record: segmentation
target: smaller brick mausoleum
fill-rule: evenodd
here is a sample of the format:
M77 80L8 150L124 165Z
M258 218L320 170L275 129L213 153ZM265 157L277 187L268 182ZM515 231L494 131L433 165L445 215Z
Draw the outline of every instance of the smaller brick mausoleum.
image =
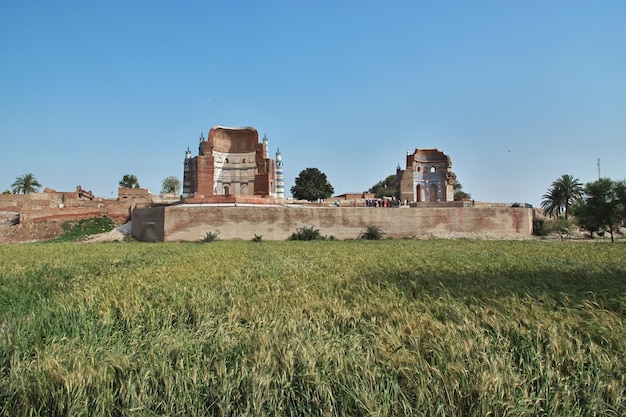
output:
M398 197L401 201L414 202L429 202L433 203L454 201L454 186L456 182L456 176L452 171L452 164L449 156L437 149L431 148L417 149L412 153L407 153L406 160L406 169L397 168Z

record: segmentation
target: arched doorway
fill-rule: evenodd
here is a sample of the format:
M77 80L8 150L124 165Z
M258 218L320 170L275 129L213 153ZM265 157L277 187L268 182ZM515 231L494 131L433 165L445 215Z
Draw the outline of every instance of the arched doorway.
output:
M421 196L422 190L422 188L420 184L417 184L416 189L416 202L421 202L422 200Z
M224 185L223 187L224 195L230 195L230 186L228 185Z
M438 194L437 185L435 184L431 184L429 187L429 201L432 202L437 202L438 198Z

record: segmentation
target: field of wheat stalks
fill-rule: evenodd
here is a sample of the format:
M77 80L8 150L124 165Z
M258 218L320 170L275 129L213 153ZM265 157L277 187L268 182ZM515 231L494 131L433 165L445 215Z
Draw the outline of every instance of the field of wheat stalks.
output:
M160 243L44 244L0 245L0 415L21 416L167 415L428 416L617 416L626 415L626 245L560 242L443 240L386 240L370 241Z

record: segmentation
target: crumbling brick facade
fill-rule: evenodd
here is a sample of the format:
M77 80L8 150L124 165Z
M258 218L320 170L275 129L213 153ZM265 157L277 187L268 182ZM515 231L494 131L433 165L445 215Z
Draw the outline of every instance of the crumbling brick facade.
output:
M401 201L414 202L441 202L454 201L454 186L456 182L456 176L452 171L452 165L450 157L437 149L432 148L430 149L417 149L411 154L407 154L406 159L406 169L402 171L398 165L397 172L397 183L398 197Z
M267 137L260 143L257 130L251 127L237 128L214 126L209 132L207 140L201 134L198 157L191 157L191 152L187 150L184 166L183 197L188 198L205 198L215 196L241 195L246 196L274 196L276 192L276 178L275 161L269 158Z

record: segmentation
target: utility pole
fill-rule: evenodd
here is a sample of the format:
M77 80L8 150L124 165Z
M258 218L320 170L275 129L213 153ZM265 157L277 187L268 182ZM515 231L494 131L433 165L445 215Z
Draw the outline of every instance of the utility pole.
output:
M598 170L598 178L601 179L600 170L600 159L599 157L597 162Z

